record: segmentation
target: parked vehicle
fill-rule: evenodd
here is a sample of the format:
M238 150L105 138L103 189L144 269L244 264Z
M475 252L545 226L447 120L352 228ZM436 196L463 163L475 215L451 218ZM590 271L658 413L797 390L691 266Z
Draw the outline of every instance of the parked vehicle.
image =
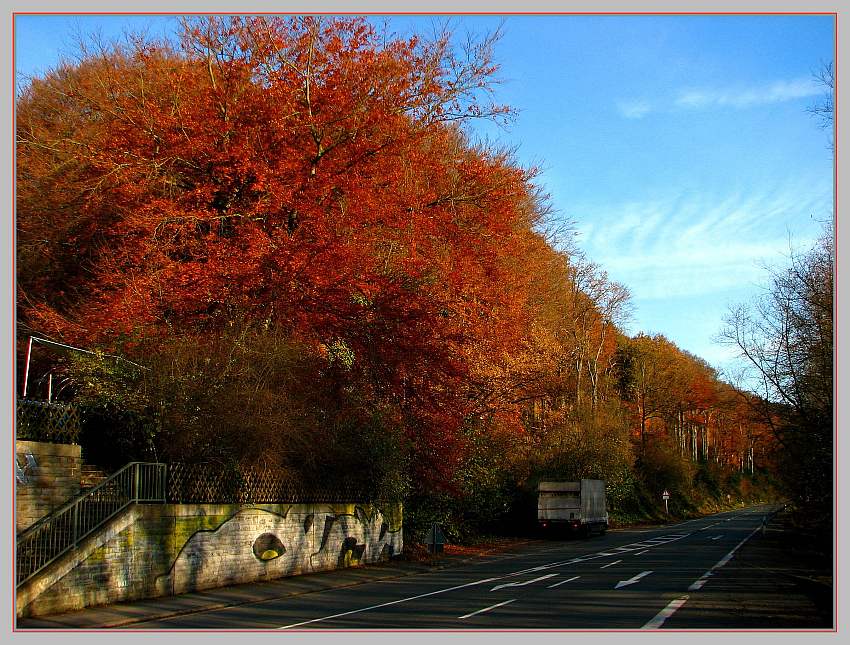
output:
M594 532L604 533L608 526L608 516L606 503L605 484L603 480L583 479L577 482L554 482L548 481L540 482L538 488L538 527L545 533L568 532L587 536Z

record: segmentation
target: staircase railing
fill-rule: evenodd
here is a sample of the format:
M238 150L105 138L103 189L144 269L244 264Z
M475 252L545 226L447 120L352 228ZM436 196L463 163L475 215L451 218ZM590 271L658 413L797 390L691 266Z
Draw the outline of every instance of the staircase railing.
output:
M79 542L95 531L132 503L164 503L166 488L166 465L161 463L132 462L119 470L98 485L54 511L20 533L16 538L17 582L19 586L65 553L75 548Z

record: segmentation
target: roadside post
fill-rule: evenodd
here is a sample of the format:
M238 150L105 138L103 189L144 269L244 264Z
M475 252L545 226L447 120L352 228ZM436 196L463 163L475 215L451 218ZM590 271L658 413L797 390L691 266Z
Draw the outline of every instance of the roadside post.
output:
M439 553L443 552L443 547L446 541L446 538L437 523L433 523L428 533L427 533L425 541L428 547L429 552L434 553Z
M668 501L670 497L670 496L669 492L665 489L662 495L662 499L664 500L665 506L665 512L668 516L669 514Z

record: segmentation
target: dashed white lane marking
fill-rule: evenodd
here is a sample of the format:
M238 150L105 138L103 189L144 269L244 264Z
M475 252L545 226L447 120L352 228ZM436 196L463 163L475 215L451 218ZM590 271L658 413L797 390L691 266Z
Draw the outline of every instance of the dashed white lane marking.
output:
M515 587L526 586L535 582L553 577L559 575L556 573L552 573L554 574L549 574L530 580L522 582L504 583L506 584L497 585L492 588L491 591L496 591L496 590L508 587Z
M322 621L354 614L401 603L447 592L476 585L483 584L500 579L501 578L490 578L430 592L375 605L323 617L300 622L280 627L277 629L287 629Z
M717 540L723 537L723 535L718 535L709 539L712 540L712 541Z
M707 582L707 578L711 575L714 575L710 572L707 573L688 587L688 591L695 591L701 589L703 585Z
M563 565L572 564L603 557L599 554L586 556L539 566L534 568L470 583L400 599L377 605L371 606L283 626L277 629L288 629L304 625L372 610L451 591L462 588L494 581L508 577L512 577L526 572L543 570ZM673 534L630 545L636 548L643 546L657 546L688 537L692 533L684 533L680 534ZM634 554L639 555L649 550L648 548L643 551Z
M672 601L653 618L644 625L643 625L642 629L657 629L684 604L685 604L688 599L688 595L686 595Z
M495 604L489 607L484 608L468 614L459 617L459 619L465 619L475 615L480 614L513 602L517 599L512 599L499 603Z
M533 568L525 569L501 576L497 579L513 577L520 575L549 569L566 565L581 563L600 558L621 555L622 553L611 553L607 551L603 551L567 560L554 562L538 566ZM693 534L692 533L676 533L663 536L649 540L642 541L626 545L613 550L628 548L629 550L640 549L645 549L637 554L644 553L652 547L661 546L685 538Z
M648 552L651 549L646 549L644 550L643 550L634 554L635 555L640 555Z
M575 576L566 580L560 581L552 585L549 585L548 588L554 588L577 579L581 577L582 576Z
M724 566L730 561L736 551L757 532L762 528L760 526L755 529L739 543L728 553L710 569L694 582L690 585L689 590L692 591L699 590L706 582L709 577L714 575L714 571Z
M604 569L619 563L623 561L622 560L618 560L609 563L600 567L600 569Z

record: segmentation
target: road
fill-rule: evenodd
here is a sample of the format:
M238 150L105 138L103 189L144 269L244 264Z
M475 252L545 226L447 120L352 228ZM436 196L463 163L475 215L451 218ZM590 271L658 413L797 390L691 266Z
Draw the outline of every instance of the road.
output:
M816 613L793 585L784 587L781 575L751 565L736 568L735 560L764 539L762 523L775 507L760 506L714 515L664 527L615 531L588 539L540 542L520 553L498 555L473 564L406 577L136 624L133 629L279 629L284 630L349 629L595 629L608 630L780 628L831 629L831 621Z

